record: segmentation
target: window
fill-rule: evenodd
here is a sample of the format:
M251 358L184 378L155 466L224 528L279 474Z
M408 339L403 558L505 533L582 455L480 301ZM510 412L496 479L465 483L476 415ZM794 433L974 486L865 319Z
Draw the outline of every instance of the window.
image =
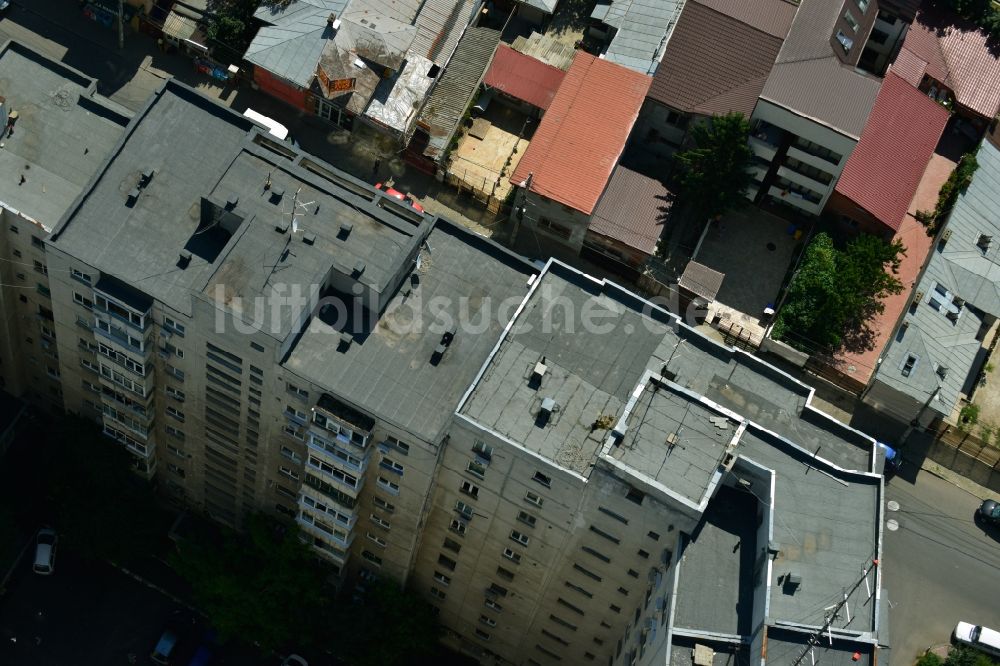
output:
M512 530L509 538L525 546L529 545L530 538L526 535L516 530Z
M362 550L362 557L373 564L377 566L382 566L382 558L367 550Z
M551 478L540 472L536 471L532 479L533 480L541 484L547 488L551 488Z
M45 247L44 243L42 239L36 236L32 235L31 239L31 243L34 248L39 249L44 251Z
M513 550L509 548L505 548L503 552L503 556L508 559L517 564L519 564L521 560L521 555Z
M435 587L430 587L430 594L434 597L440 600L444 600L447 594Z
M844 11L843 18L845 22L846 22L855 33L859 30L860 26L857 21L851 13L850 10Z
M490 634L477 628L476 627L475 632L476 637L482 640L486 641L490 640L491 636Z
M612 604L610 606L609 604L609 609L613 611L615 613L620 613L622 609L619 606Z
M569 643L563 639L551 632L545 629L542 629L541 632L543 635L565 646L569 646Z
M378 547L384 548L387 546L387 542L380 537L370 532L366 532L366 538L375 543Z
M912 354L908 354L904 361L901 371L904 377L909 377L919 360L917 356Z
M592 572L578 564L574 563L573 568L584 575L594 580L599 582L603 580L602 577Z
M186 455L183 450L176 446L168 443L167 448L170 453L180 458L185 459Z
M575 625L553 614L550 614L549 619L559 625L574 631L578 629L577 625Z
M638 572L632 569L628 569L627 574L631 577L636 578L640 577L639 576Z
M487 445L481 440L477 439L474 444L472 450L478 457L483 459L488 463L492 458L494 450L492 446Z
M484 624L490 627L496 627L496 621L489 617L485 615L481 615L479 621Z
M859 9L862 14L866 13L868 7L871 0L855 0L856 3ZM889 21L892 22L894 21Z
M566 587L586 596L588 598L593 598L593 594L584 588L580 586L574 584L568 581L564 583Z
M404 466L388 457L383 455L380 462L380 466L390 471L402 476L404 472Z
M660 537L661 536L657 533L652 531L647 532L647 536L655 541L658 541Z
M48 271L46 266L41 262L37 260L34 260L33 263L34 270L39 273L44 275L48 275Z
M467 524L459 519L453 519L450 524L450 529L454 532L460 535L464 536L466 532L467 528Z
M642 505L645 495L640 491L634 488L630 487L626 495L626 499L639 505Z
M172 387L165 387L165 392L167 396L182 402L185 400L185 396L184 392Z
M489 593L505 597L507 596L508 592L506 588L495 583L491 583L490 587L488 589Z
M179 477L184 478L185 476L185 471L178 466L168 462L167 466L168 470Z
M456 553L459 553L461 549L461 545L457 542L449 538L445 538L443 543L443 547Z
M544 501L540 496L536 494L531 492L527 492L524 499L528 502L540 507L543 505Z
M579 615L584 616L585 614L583 610L560 597L561 598L557 598L557 603L562 606L578 614Z
M286 389L298 397L304 400L307 400L309 396L309 392L304 389L298 387L290 383L286 383Z
M604 507L600 506L599 505L598 510L602 513L622 523L627 525L629 522L627 518Z
M507 581L512 581L514 578L514 573L509 570L502 567L497 567L497 575L501 578Z
M468 481L463 481L460 487L460 491L474 498L478 498L479 491L479 487L473 484Z
M620 539L592 525L589 528L590 531L610 541L616 545L620 543Z
M93 301L85 297L81 294L74 291L73 294L73 300L78 304L88 309L92 309L94 305Z
M185 327L181 324L177 322L173 319L169 317L164 317L163 323L163 327L170 330L181 337L184 337L185 331Z
M454 571L457 565L456 561L442 554L439 554L438 564L450 571Z
M434 580L446 586L450 585L451 578L439 572L435 571L434 576Z
M459 500L460 501L456 501L455 510L461 514L463 518L468 521L471 520L474 514L474 510L472 506L469 505L464 502Z
M24 273L17 273L16 276L18 280L23 281L27 278L26 277Z
M308 418L306 414L290 405L286 405L284 412L285 416L302 422L307 422Z
M620 586L617 590L619 593L625 596L628 596L629 592L626 588Z
M845 34L842 30L838 30L836 34L836 38L843 48L845 53L849 53L853 46L853 39L849 38Z
M379 485L386 489L395 494L399 494L399 485L389 480L382 476L379 476L377 480L378 485Z
M168 406L165 411L170 416L184 423L185 418L184 413L171 406Z
M391 436L386 436L385 443L395 448L404 455L408 455L410 450L410 445L406 443L401 441L395 437Z
M518 521L534 529L537 520L536 517L524 511L519 511L517 518Z
M495 601L491 599L485 599L484 605L488 608L497 612L501 612L503 610L502 606Z
M467 471L471 474L480 479L485 479L486 467L482 465L475 461L470 461L467 465Z
M373 504L378 507L392 514L395 510L395 506L383 499L377 496L373 497Z
M374 514L370 514L370 521L374 524L381 528L388 530L390 529L390 523L386 520L373 513Z
M600 646L604 644L604 641L599 638L595 637L594 636L593 641L595 644Z
M596 550L587 546L582 547L583 552L587 553L597 558L606 563L610 563L611 560L608 557Z
M20 232L17 226L12 224L9 228L11 232L16 234Z
M71 277L80 281L86 284L91 284L92 280L91 276L75 268L71 268Z

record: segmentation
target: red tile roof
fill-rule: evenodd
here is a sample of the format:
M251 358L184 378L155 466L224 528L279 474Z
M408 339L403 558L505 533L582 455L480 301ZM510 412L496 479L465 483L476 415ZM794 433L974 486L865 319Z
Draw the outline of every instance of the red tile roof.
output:
M898 231L949 117L948 111L890 70L884 80L874 106L857 145L848 160L836 186L836 191L852 200L893 230Z
M548 109L565 75L564 71L530 56L521 53L501 43L496 52L493 61L484 78L485 85L499 90L511 96L544 110Z
M651 83L650 77L627 68L595 57L581 51L577 53L552 103L542 119L530 143L510 179L515 185L524 182L531 174L530 191L590 215L599 199L622 152Z
M649 255L654 252L663 227L663 220L671 205L671 194L667 187L659 181L619 164L614 171L602 196L592 215L588 230L616 240Z
M958 103L991 120L1000 108L1000 55L986 33L971 23L937 10L924 7L910 26L902 48L917 59L924 61L926 73L952 90Z

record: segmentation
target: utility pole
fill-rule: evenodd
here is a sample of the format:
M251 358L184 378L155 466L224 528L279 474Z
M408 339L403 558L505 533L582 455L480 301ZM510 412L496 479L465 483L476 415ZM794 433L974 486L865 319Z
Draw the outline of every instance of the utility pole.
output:
M821 641L822 637L826 632L832 644L832 635L831 628L834 621L839 615L840 611L847 605L849 598L864 582L867 586L867 575L878 566L878 559L873 559L870 564L863 569L862 576L854 584L849 591L844 591L842 600L832 607L822 627L817 631L809 636L805 649L792 664L792 666L799 666L802 662ZM850 622L850 612L848 607L847 613Z
M120 50L124 48L124 20L123 16L124 12L124 0L118 0L118 14L117 18L118 30L118 46Z

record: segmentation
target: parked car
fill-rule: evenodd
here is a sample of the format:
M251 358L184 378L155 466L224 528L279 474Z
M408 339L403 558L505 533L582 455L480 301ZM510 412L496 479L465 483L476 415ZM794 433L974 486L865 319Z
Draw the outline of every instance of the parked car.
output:
M959 622L954 631L954 637L956 641L967 644L978 650L985 652L994 656L1000 656L1000 632L989 628L964 622Z
M987 499L982 502L976 513L977 517L985 521L996 525L1000 525L1000 504L997 500Z
M54 530L47 528L41 528L36 535L36 546L35 557L33 567L34 572L41 575L50 575L54 572L54 568L58 537Z
M408 204L419 212L424 213L424 208L419 203L415 201L411 195L403 193L387 185L380 182L375 185L376 189L386 193L390 196Z

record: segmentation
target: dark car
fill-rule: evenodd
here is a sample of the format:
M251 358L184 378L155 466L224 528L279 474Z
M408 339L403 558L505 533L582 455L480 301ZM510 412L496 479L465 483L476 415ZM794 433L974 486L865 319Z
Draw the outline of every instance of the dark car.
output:
M1000 503L995 500L987 499L982 502L976 513L978 518L996 525L1000 525Z

